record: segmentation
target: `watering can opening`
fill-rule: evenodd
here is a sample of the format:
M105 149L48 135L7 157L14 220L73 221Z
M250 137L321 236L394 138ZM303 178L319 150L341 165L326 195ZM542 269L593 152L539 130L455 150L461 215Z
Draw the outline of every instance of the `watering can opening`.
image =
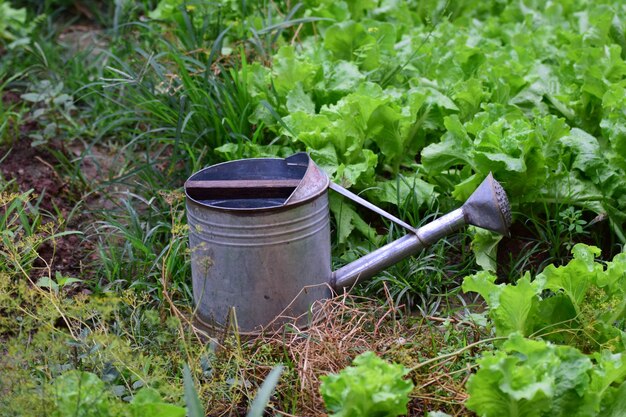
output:
M271 158L261 158L232 161L211 166L200 171L190 177L184 185L188 198L200 205L218 209L242 211L276 209L305 202L325 192L329 184L329 177L318 168L306 153L297 153L285 159Z

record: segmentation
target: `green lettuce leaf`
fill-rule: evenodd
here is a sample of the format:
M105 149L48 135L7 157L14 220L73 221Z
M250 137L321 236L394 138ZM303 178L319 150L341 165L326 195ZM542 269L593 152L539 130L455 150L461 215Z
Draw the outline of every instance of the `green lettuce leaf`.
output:
M187 414L185 408L165 403L162 399L159 393L155 389L146 387L141 389L133 398L130 404L133 417L141 417L145 416L158 417L183 417Z
M378 243L381 237L376 232L376 230L363 220L350 203L346 202L344 198L334 194L330 194L330 209L336 221L337 227L337 242L344 245L353 230L357 230L370 241Z
M573 249L574 259L569 262L567 266L557 268L553 265L549 265L541 274L540 279L545 279L545 288L556 292L563 291L569 298L577 312L579 313L589 287L597 281L597 274L603 270L602 265L595 263L594 258L601 253L597 247L582 245L576 245Z
M285 97L300 83L305 91L310 91L317 81L318 77L321 73L321 65L312 61L305 56L295 54L293 46L282 46L274 57L274 62L272 68L272 76L274 88L280 97Z
M486 353L478 362L480 367L477 373L469 378L467 387L470 397L466 403L467 407L482 416L490 417L545 416L592 416L599 409L600 399L589 395L591 387L591 376L594 365L592 360L576 349L568 346L557 346L545 341L525 339L519 333L514 333L506 340L499 351Z
M503 236L487 230L474 227L472 227L471 232L473 236L471 246L476 259L476 262L483 270L496 273L497 264L497 247Z
M109 416L109 395L106 389L105 384L98 376L92 373L73 370L64 373L54 381L53 388L55 403L57 408L58 416L69 416L86 417L94 415L97 416Z
M407 414L408 395L413 389L412 381L403 379L409 371L401 365L387 363L372 352L365 352L354 359L352 366L347 367L337 374L330 374L321 377L320 391L331 417L347 417L380 416L392 417Z
M371 201L377 201L384 202L395 205L399 207L405 207L411 203L418 207L428 206L437 195L434 191L435 187L422 179L418 173L413 175L400 175L394 180L379 181L374 188L368 191L368 196Z
M540 299L539 295L542 289L541 283L537 281L531 282L529 273L525 275L517 281L516 285L495 284L496 277L491 273L484 271L465 278L462 286L463 292L477 292L486 300L489 306L489 314L495 324L497 336L505 336L518 332L523 335L530 335L534 327L534 316L538 308Z
M370 34L362 24L354 21L345 21L331 26L326 31L324 39L324 44L325 48L332 52L336 58L348 61L356 61L363 70L370 70L374 69L378 66L380 56L379 49L375 37Z

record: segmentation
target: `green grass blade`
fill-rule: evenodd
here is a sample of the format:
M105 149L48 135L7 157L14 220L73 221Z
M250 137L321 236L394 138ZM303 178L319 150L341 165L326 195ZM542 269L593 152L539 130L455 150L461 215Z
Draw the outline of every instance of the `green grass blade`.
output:
M283 365L279 365L273 368L260 387L249 411L246 417L262 417L265 409L276 386L283 370Z
M185 401L187 408L187 417L205 417L204 409L201 403L194 385L194 383L189 366L185 364L183 369L184 387L184 393Z

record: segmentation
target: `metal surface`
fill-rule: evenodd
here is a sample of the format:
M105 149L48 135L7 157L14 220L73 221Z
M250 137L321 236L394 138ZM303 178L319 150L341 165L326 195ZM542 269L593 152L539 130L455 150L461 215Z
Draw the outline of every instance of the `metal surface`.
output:
M329 185L330 181L328 177L310 158L307 153L297 153L285 159L287 164L306 166L306 172L296 188L286 201L284 205L296 204L309 199L311 195L318 193L321 190L326 190Z
M227 326L233 307L236 313L238 329L242 332L253 332L272 322L282 324L281 320L274 320L280 315L297 317L307 311L314 301L328 297L330 289L327 283L331 275L330 232L327 190L328 178L308 186L309 197L287 203L295 188L281 197L270 198L276 191L270 191L272 182L280 188L285 181L300 181L308 171L308 166L290 163L282 159L255 159L230 162L210 167L196 173L186 182L187 214L191 252L193 290L197 316L201 322L213 327ZM256 188L247 185L260 181L263 186ZM221 188L216 189L209 187L215 180ZM224 198L223 189L228 189L230 194ZM229 186L240 183L240 188Z
M192 266L193 291L199 319L210 326L219 327L226 325L234 308L239 332L254 332L269 324L281 325L284 317L297 317L303 315L315 301L328 297L333 289L338 291L352 286L359 280L368 278L391 265L416 253L466 224L471 224L506 234L511 221L509 204L503 189L490 174L462 207L416 230L406 223L339 186L330 185L335 191L404 227L411 233L333 272L330 263L330 235L328 197L329 179L306 154L300 153L285 159L264 158L234 161L209 167L191 176L185 185Z
M490 172L485 179L468 199L463 206L464 211L467 223L479 227L499 233L508 236L510 226L512 221L510 205L505 192L501 185L494 178Z
M465 224L463 209L457 209L418 229L415 234L409 234L380 248L373 252L335 271L331 279L331 285L337 292L345 288L350 288L360 280L368 279L377 273L409 256L413 256L425 247L432 244L444 236L456 231Z
M398 218L363 199L357 195L340 186L337 184L331 182L329 186L332 190L353 201L384 217L393 222L414 233L416 232L416 229Z
M286 159L272 158L261 158L238 160L215 165L204 169L191 176L185 183L185 190L188 200L209 207L228 210L238 210L242 212L255 212L261 209L274 209L283 205L287 210L289 205L297 205L325 193L328 187L329 180L310 159L306 153L298 153Z
M386 268L409 256L417 254L421 249L434 243L443 237L456 231L464 225L469 224L507 235L511 222L511 210L506 194L501 186L490 173L462 207L451 212L417 229L414 235L407 235L335 271L331 279L331 287L337 291L353 286L357 281L367 279Z

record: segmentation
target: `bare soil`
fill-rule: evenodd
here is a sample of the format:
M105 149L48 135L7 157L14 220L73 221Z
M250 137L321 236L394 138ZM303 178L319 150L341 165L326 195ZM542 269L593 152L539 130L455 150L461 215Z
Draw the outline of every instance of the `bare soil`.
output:
M32 147L30 139L22 138L8 146L0 147L0 180L7 181L13 181L12 190L22 192L33 190L36 195L41 197L39 207L44 223L54 221L60 217L66 220L66 224L59 225L58 231L79 231L82 225L90 220L90 214L85 210L80 208L73 213L73 211L81 201L80 193L72 189L70 182L64 179L57 171L54 166L56 160L50 151L43 147ZM50 274L54 275L57 271L65 276L77 277L83 274L90 259L89 254L93 252L93 245L79 234L72 234L49 240L39 247L38 251L40 259L35 262L33 273L35 277ZM22 132L26 131L33 126L25 126ZM55 149L60 150L60 146L52 144Z

